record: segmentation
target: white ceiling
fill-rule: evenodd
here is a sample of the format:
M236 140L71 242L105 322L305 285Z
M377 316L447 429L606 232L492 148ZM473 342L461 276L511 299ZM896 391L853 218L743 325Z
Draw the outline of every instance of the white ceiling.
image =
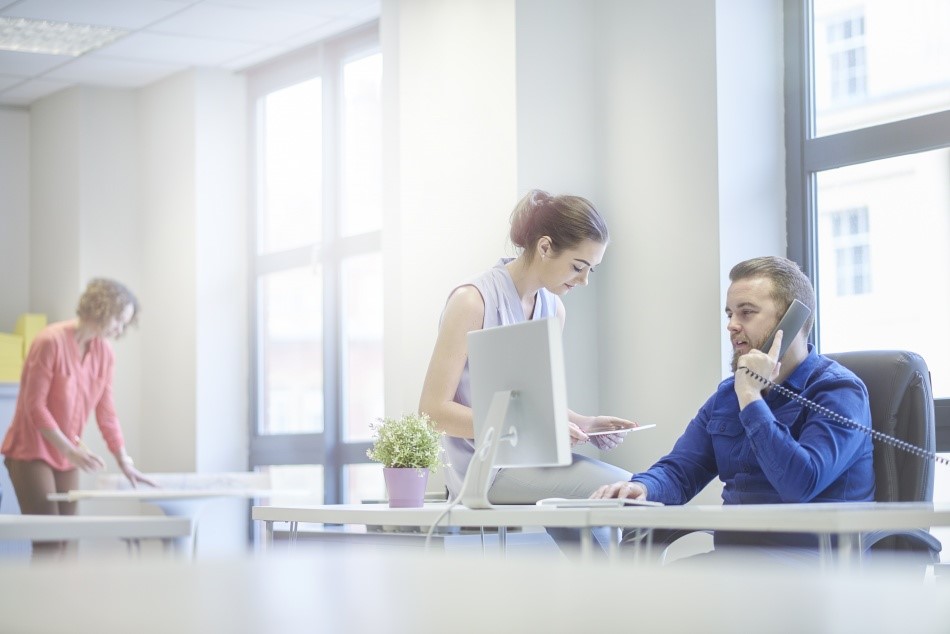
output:
M0 0L0 15L121 28L131 32L111 44L78 57L0 51L0 106L27 106L37 99L73 85L89 85L131 88L140 87L187 68L202 67L240 70L376 18L379 13L379 0Z

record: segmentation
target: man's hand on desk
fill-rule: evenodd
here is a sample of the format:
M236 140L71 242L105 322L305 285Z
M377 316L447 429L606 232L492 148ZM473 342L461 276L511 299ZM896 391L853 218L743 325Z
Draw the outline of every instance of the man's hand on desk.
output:
M647 500L647 488L639 482L621 481L609 485L605 485L597 489L590 497L594 499L617 498L625 498Z

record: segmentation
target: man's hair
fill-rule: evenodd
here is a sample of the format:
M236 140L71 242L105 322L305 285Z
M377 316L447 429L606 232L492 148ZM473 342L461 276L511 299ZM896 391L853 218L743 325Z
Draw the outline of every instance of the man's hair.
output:
M82 320L102 326L106 326L112 318L119 317L128 305L133 305L133 315L129 325L136 324L139 311L139 303L134 294L124 285L114 280L102 278L95 278L89 282L79 301L76 313Z
M772 281L772 298L779 305L782 315L786 312L794 299L798 299L812 310L804 328L806 336L810 333L815 321L816 301L814 290L810 281L795 261L776 256L764 256L747 260L736 264L729 273L729 279L733 282L746 279L765 278Z

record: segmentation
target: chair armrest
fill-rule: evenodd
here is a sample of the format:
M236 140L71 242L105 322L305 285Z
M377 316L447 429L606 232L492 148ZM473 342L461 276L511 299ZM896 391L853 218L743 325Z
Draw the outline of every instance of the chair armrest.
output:
M682 537L694 533L702 533L713 534L712 530L690 529L658 529L649 530L643 529L626 529L622 531L620 542L620 548L627 547L631 548L643 546L645 541L649 538L650 550L646 555L660 564L665 563L667 550L673 543Z
M932 564L939 562L939 554L942 549L942 543L925 529L913 529L911 530L882 530L866 532L862 536L862 543L865 551L871 550L877 544L886 538L893 537L902 538L907 547L901 550L926 554Z

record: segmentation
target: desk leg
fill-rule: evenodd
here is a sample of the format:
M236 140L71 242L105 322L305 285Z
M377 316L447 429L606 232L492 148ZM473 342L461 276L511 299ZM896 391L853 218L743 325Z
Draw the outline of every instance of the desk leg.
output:
M180 552L185 553L188 558L194 560L197 552L197 534L199 517L209 500L203 499L185 499L151 500L144 503L159 509L167 516L188 517L191 522L191 534L186 545L180 542L176 545Z
M644 563L650 563L650 555L652 552L653 530L649 528L642 528L638 527L633 529L633 566L641 565L641 558Z
M839 565L844 566L854 566L861 558L861 535L856 533L842 533L838 535L838 555Z
M274 532L273 521L263 520L263 534L259 544L259 548L262 553L270 551L273 547Z
M195 557L195 520L191 520L191 530L188 535L181 537L173 537L162 540L163 549L166 553L171 552L180 557L193 561Z
M589 528L582 528L580 531L580 536L581 558L585 561L590 561L593 550L593 529Z
M610 527L609 533L610 535L610 540L608 546L608 560L611 562L617 562L620 549L619 543L622 536L622 529L619 527Z
M172 538L169 543L171 544L171 549L176 555L185 559L191 559L193 555L193 539L190 535L187 536Z
M831 542L831 534L819 534L819 560L820 568L824 571L828 570L833 565L834 555Z

